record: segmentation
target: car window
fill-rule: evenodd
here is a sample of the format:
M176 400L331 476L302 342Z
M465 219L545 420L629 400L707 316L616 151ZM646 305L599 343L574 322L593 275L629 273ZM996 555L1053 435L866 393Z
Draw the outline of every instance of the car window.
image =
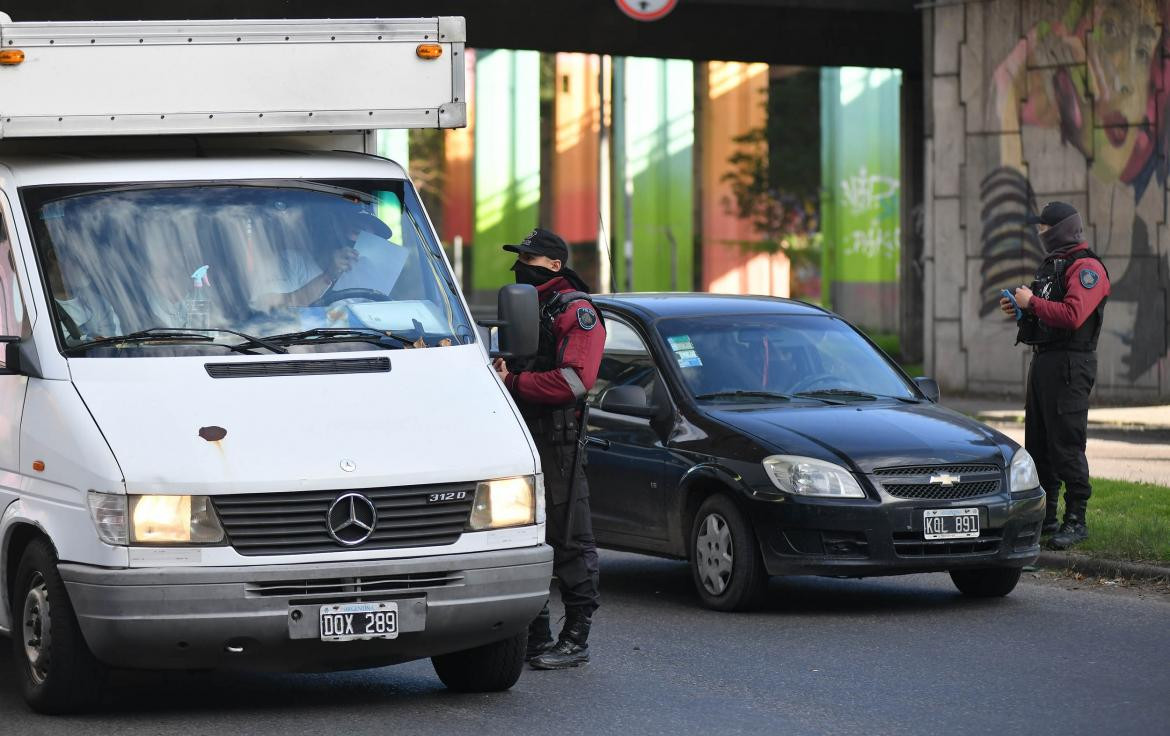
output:
M612 386L637 385L645 389L649 403L654 404L665 400L663 384L650 352L642 338L629 324L609 314L605 314L606 340L597 380L587 397L587 403L596 408L604 392Z

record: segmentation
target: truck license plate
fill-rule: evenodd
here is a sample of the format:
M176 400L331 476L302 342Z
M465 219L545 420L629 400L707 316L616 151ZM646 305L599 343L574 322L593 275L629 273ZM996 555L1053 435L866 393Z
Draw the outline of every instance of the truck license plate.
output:
M398 635L398 602L381 602L379 603L359 603L324 605L320 607L320 640L325 641L346 641L376 639L395 639Z
M980 534L980 520L978 508L959 508L955 509L930 509L924 511L924 539L929 540L968 538L978 538Z

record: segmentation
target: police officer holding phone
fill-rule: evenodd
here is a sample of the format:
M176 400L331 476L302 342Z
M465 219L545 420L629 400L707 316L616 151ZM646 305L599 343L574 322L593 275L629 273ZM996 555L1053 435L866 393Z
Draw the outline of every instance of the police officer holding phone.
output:
M537 355L529 361L495 362L495 369L517 403L536 444L544 476L547 516L547 538L554 551L554 569L565 610L565 623L555 644L552 638L548 603L530 627L527 659L535 669L561 669L589 662L588 638L594 613L598 607L598 559L591 523L587 481L582 467L585 451L586 393L596 382L605 341L605 326L587 294L588 287L574 271L567 267L568 249L563 239L547 229L537 228L519 244L503 246L518 255L512 267L517 282L536 286L540 299L540 341Z
M1032 346L1033 355L1029 371L1026 402L1025 447L1033 459L1048 499L1042 533L1050 536L1049 547L1064 550L1088 538L1085 513L1091 492L1085 451L1089 397L1097 372L1096 348L1110 287L1108 270L1084 240L1081 217L1073 206L1062 202L1050 202L1038 216L1029 216L1028 223L1037 225L1040 239L1047 253L1030 287L1020 286L999 301L1003 313L1018 317L1018 341ZM1063 523L1058 526L1057 509L1061 481L1065 490L1065 513Z

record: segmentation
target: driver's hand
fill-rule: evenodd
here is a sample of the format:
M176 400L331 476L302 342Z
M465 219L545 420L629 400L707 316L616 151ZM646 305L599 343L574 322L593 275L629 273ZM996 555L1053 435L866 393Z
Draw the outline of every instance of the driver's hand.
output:
M327 274L331 281L335 281L343 274L350 270L360 257L356 249L349 247L343 247L334 251Z
M504 358L496 358L493 363L493 367L497 373L501 381L505 380L509 373Z

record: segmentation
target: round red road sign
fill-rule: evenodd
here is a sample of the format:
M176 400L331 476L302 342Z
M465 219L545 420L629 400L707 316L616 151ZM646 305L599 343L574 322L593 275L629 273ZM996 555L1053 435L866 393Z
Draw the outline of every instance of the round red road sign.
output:
M627 15L639 21L651 21L659 19L670 13L677 4L678 0L616 0L618 7Z

